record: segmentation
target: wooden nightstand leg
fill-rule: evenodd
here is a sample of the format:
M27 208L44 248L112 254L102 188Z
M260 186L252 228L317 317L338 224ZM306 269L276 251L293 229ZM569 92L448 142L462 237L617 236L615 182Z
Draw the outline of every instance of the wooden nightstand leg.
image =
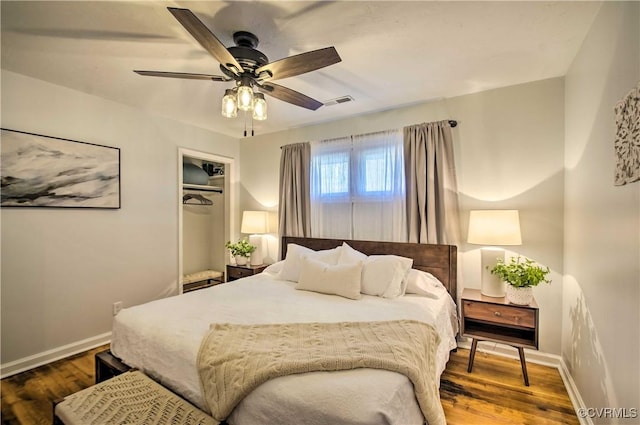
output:
M524 350L522 347L518 347L518 350L521 364L524 381L525 385L529 387L529 382L527 370Z
M477 346L478 340L474 338L472 341L472 345L469 359L468 368L468 373L472 373L473 364Z

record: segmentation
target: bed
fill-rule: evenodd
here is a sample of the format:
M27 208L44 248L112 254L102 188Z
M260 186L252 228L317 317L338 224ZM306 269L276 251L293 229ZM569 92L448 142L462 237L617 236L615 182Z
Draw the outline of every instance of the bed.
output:
M456 250L455 246L365 241L284 237L282 241L282 258L287 259L269 267L262 273L226 284L156 301L123 310L114 318L111 348L113 354L131 367L139 369L205 411L209 411L203 392L197 367L199 349L212 323L246 325L387 321L404 320L428 323L437 330L440 342L435 351L436 376L438 380L448 360L450 350L455 349L458 324L455 302L457 290L456 271ZM351 370L299 373L268 380L251 392L239 402L226 421L230 424L248 425L269 423L290 424L319 424L334 423L359 425L368 424L393 425L421 424L426 421L414 394L414 385L405 375L381 369L357 368ZM302 247L318 252L326 252L343 248L345 243L353 250L368 256L396 256L412 260L412 269L432 275L440 281L445 294L407 294L395 297L363 295L357 300L296 288L299 284L283 278L283 270L290 262L287 250Z

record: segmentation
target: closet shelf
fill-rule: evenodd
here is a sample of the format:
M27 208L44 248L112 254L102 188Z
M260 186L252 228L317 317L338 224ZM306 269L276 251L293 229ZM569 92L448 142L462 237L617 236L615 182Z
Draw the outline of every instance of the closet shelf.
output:
M221 187L205 185L193 184L183 184L183 189L186 190L190 190L203 191L212 192L223 193L223 189Z

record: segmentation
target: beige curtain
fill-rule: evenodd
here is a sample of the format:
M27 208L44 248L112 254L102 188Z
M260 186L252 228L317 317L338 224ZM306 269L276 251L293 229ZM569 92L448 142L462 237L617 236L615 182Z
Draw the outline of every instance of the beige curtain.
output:
M311 237L310 202L310 143L297 143L283 146L281 151L280 172L279 215L279 228L280 236L292 236Z
M454 244L459 243L459 220L458 195L453 151L451 126L448 121L441 121L404 127L404 142L408 241L413 243Z

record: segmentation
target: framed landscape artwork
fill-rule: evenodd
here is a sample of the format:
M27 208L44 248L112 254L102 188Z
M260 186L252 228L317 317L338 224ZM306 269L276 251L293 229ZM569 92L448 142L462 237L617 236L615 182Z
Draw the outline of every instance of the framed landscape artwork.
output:
M1 128L0 169L1 180L0 207L94 208L120 209L120 149L111 147Z

